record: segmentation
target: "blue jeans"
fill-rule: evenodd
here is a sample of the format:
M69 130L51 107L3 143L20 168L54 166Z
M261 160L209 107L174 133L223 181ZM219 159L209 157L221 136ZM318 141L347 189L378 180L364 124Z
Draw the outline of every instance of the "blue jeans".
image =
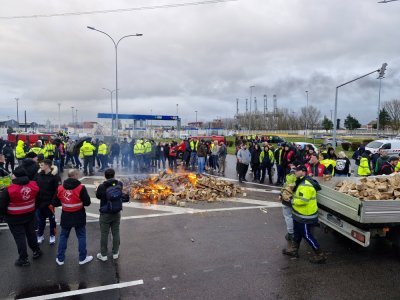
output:
M93 174L93 164L94 158L93 156L89 156L84 158L84 174L87 175L88 171L89 168L89 174Z
M79 158L79 154L75 154L74 156L75 164L77 167L81 167L82 165Z
M294 228L292 214L292 208L288 206L283 205L282 210L283 216L286 224L287 230L287 231L289 234L293 234L294 232Z
M65 165L67 165L71 159L71 163L74 164L75 162L74 163L74 158L73 154L71 154L67 152L66 155Z
M75 227L75 230L78 241L79 247L78 245L79 255L79 261L83 261L86 257L87 256L86 243L86 232L85 225L80 227ZM70 233L70 232L72 228L67 228L61 227L61 231L59 239L58 252L57 257L59 261L63 262L65 259L65 252L67 248L67 244Z
M192 169L194 170L195 168L197 157L197 152L193 151L192 151L190 155L190 164Z
M205 157L199 157L197 158L198 164L198 172L199 174L203 174L205 169Z
M37 235L39 236L43 236L46 225L46 219L49 218L50 228L50 236L55 236L56 222L54 213L47 207L42 209L37 209L38 225L38 230Z

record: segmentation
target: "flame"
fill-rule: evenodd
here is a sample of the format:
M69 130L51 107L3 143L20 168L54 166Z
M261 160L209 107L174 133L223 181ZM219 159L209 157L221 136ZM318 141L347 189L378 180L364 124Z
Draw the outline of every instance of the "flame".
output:
M198 178L197 180L197 175L193 173L189 173L188 176L187 174L189 182L193 185L191 186L194 186L194 188L197 184Z

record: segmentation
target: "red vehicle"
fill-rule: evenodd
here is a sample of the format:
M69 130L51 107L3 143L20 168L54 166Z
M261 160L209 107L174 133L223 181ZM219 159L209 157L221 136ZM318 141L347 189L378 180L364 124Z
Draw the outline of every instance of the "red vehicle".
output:
M8 141L12 143L14 147L19 139L25 142L28 141L29 145L32 146L39 140L42 140L45 144L46 142L54 140L55 136L56 135L50 134L42 134L22 133L11 133L13 134L8 134Z
M226 145L226 140L225 136L221 136L213 135L211 136L194 136L190 138L195 139L199 140L197 141L203 140L207 142L207 141L214 142L215 140L218 141L218 145L220 142L224 142Z

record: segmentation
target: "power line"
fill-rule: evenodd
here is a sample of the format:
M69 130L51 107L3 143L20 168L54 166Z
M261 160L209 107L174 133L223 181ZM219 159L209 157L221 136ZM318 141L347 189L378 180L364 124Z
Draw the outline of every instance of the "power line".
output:
M105 10L97 11L75 12L71 12L51 14L26 15L24 16L7 16L1 17L0 15L0 20L22 19L41 18L57 17L74 16L85 15L98 14L117 13L134 11L145 10L152 10L157 9L172 8L190 6L204 5L220 3L227 2L240 1L238 0L207 0L209 1L204 1L181 3L171 4L151 6L147 6L130 8L121 9Z

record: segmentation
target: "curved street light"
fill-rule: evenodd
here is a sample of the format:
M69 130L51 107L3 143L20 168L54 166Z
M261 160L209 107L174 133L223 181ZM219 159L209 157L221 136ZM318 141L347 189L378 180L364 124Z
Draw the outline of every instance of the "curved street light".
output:
M110 38L114 45L115 51L115 66L116 86L115 90L116 100L116 116L115 121L116 119L116 136L118 140L118 131L119 127L118 116L118 46L121 41L122 40L128 37L136 37L143 36L143 34L138 34L140 33L130 35L126 35L122 37L116 42L115 41L110 35L103 31L97 29L91 26L87 26L88 29L96 31L104 34Z

